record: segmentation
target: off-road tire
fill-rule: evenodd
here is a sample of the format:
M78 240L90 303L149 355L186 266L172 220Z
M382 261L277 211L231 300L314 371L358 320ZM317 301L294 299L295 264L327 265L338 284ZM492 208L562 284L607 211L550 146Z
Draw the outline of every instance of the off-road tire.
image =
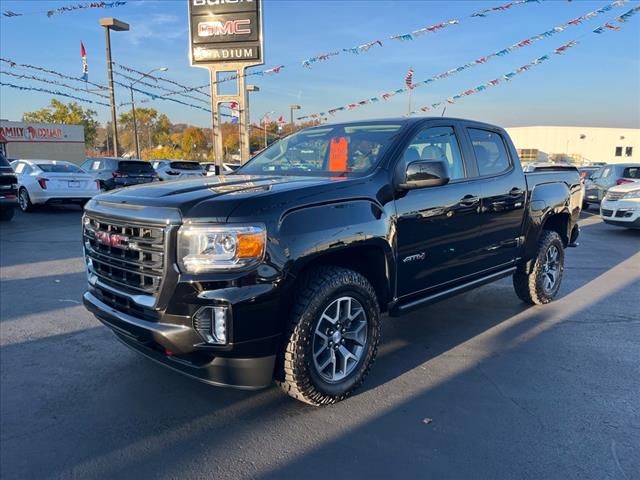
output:
M13 218L14 214L14 207L10 206L11 207L4 207L0 208L0 221L9 221Z
M296 293L282 351L277 365L275 379L285 393L296 399L314 406L330 405L345 399L361 386L375 359L381 334L380 310L375 291L367 279L359 273L341 267L320 267L305 277ZM311 345L316 325L325 309L335 300L346 295L351 296L359 301L365 311L367 318L367 339L365 349L356 368L342 380L336 383L329 383L322 378L314 365Z
M532 269L528 274L521 270L517 271L513 277L513 283L516 294L524 302L534 305L542 305L551 302L557 294L561 284L564 268L564 247L561 239L557 232L548 230L544 230L538 242L537 250ZM557 247L559 258L559 270L558 277L552 289L548 291L543 287L544 275L544 268L546 253L553 246Z
M35 210L35 208L30 199L27 189L23 187L19 191L18 196L19 194L19 205L20 209L24 212L31 212Z

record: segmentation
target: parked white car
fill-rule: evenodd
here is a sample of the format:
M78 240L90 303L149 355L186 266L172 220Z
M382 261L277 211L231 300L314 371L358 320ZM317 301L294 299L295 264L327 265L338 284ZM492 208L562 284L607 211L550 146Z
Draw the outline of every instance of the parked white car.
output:
M222 172L218 172L219 168L214 162L202 162L201 164L205 171L205 175L208 176L225 175L233 172L242 165L238 163L222 163Z
M164 160L157 160L152 162L152 165L161 180L166 181L184 179L194 177L201 177L206 174L199 162L192 161Z
M601 216L605 223L623 227L640 229L640 182L637 181L632 183L627 183L617 186L609 188L600 206Z
M71 162L50 160L15 160L11 164L16 174L18 182L18 204L22 211L27 212L33 210L34 205L41 205L53 203L76 203L82 206L92 197L101 191L96 180L90 175Z

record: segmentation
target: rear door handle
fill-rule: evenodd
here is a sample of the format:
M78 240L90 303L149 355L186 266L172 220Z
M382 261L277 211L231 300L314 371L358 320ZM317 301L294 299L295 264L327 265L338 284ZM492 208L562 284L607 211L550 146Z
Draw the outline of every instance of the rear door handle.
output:
M524 194L524 191L516 187L515 187L511 189L509 193L510 195L515 197L520 196Z
M462 206L473 206L479 203L480 199L479 197L468 194L469 195L465 195L460 201L459 204Z

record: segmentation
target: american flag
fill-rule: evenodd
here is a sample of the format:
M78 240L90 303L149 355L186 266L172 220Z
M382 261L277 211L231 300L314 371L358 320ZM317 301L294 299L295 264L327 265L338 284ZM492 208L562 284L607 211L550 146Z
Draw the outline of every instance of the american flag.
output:
M405 77L405 83L408 88L412 89L413 87L412 79L413 79L414 70L411 68L410 67Z
M84 45L82 41L80 43L80 49L82 64L82 77L81 77L85 82L88 81L88 64L86 50Z

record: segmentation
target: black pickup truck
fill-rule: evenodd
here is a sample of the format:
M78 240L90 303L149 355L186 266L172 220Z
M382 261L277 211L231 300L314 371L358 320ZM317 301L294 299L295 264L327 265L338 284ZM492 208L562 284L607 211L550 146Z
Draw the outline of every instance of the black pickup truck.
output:
M381 313L395 316L510 275L518 297L531 304L546 304L556 296L562 279L565 247L575 245L579 232L577 224L583 195L578 170L571 168L524 175L514 146L504 129L484 123L448 118L378 120L319 126L300 131L271 145L234 173L224 176L129 187L100 195L88 202L83 219L83 235L89 285L83 303L126 345L168 367L208 383L249 389L268 386L275 379L287 394L313 405L331 404L347 397L362 383L375 358L381 334Z

